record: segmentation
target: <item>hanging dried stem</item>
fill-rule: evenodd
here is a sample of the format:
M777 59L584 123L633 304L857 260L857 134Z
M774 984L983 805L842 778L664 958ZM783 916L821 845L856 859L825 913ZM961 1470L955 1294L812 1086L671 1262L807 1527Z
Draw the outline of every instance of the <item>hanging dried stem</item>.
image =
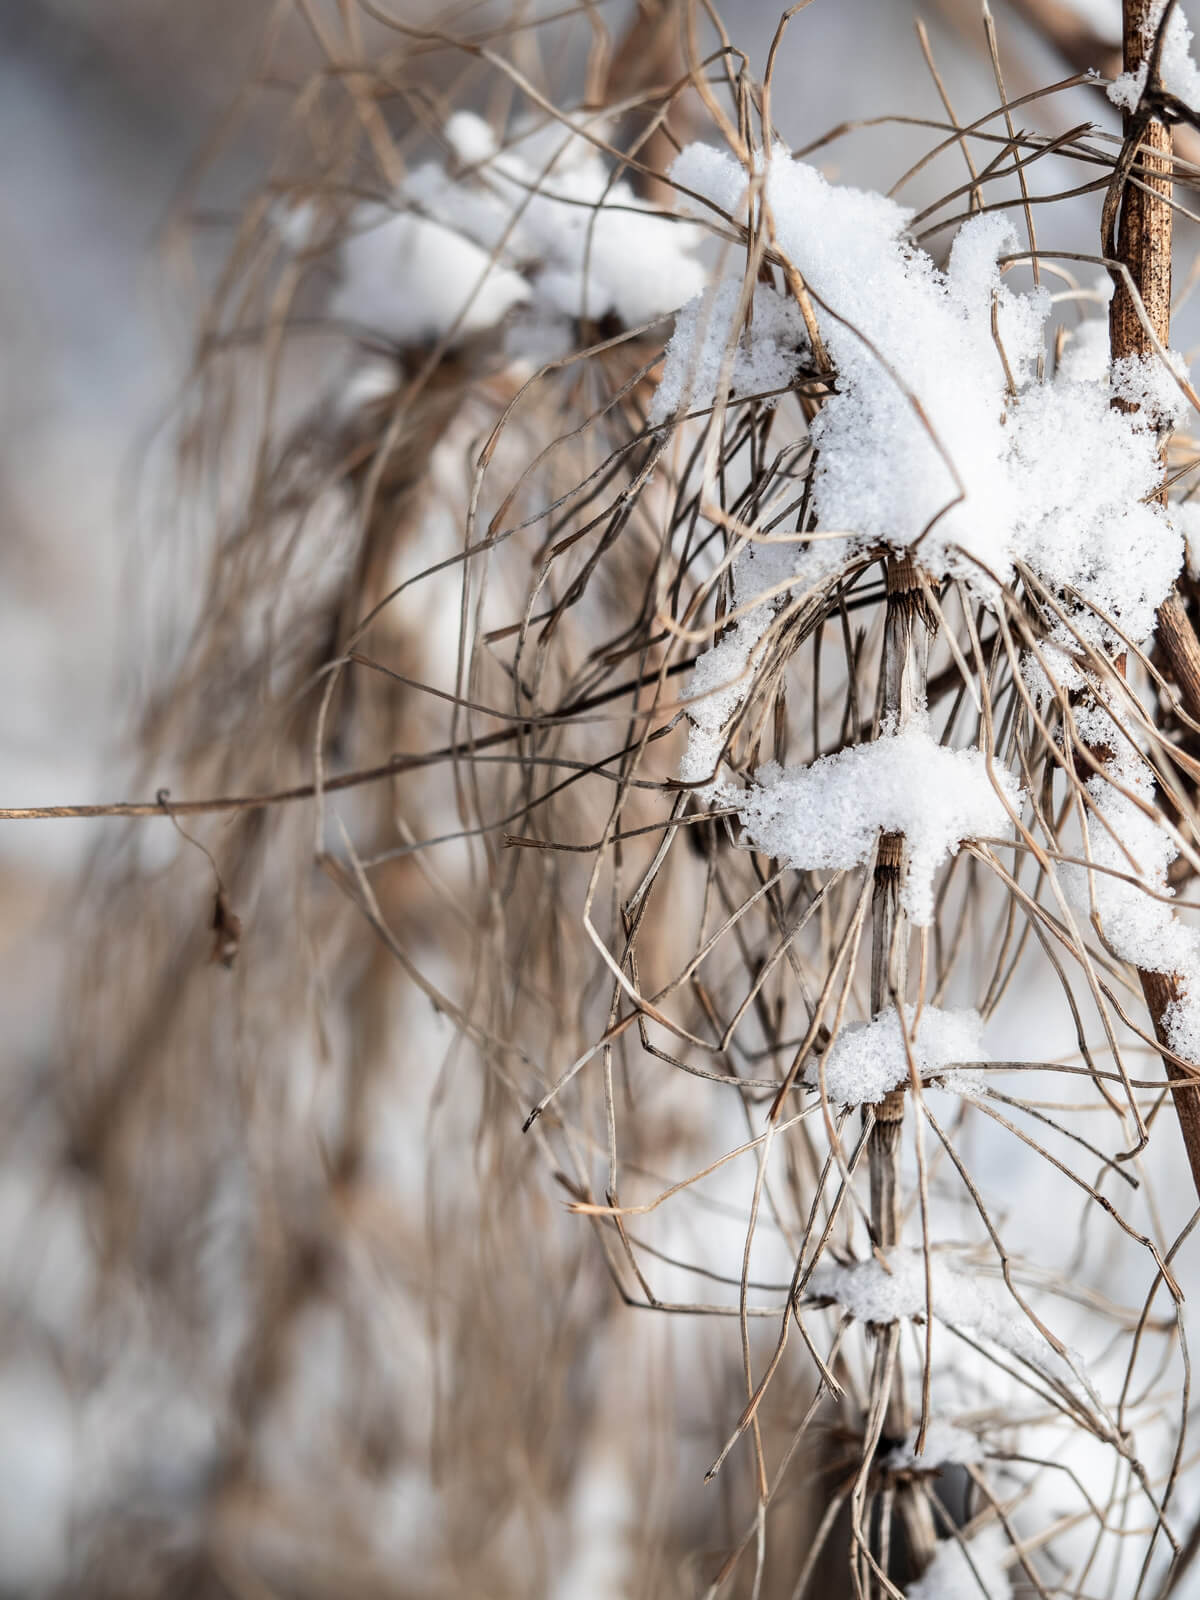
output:
M213 1420L213 1444L166 1529L210 1587L315 1596L471 1593L526 1600L554 1591L587 1535L625 1560L614 1585L664 1598L953 1595L1154 1594L1173 1558L1173 1492L1188 1461L1185 1216L1169 1158L1143 1159L1169 1074L1191 1155L1197 1097L1168 1037L1176 980L1137 969L1126 923L1147 920L1182 947L1193 905L1169 893L1165 864L1200 865L1200 665L1183 592L1158 605L1177 564L1153 432L1111 406L1093 278L1118 251L1135 291L1114 304L1113 352L1158 357L1167 332L1170 153L1150 120L1121 158L1077 114L1077 80L1006 101L1004 18L984 36L996 86L974 107L939 74L928 35L929 118L870 121L927 143L895 185L914 208L838 185L816 168L850 123L792 156L776 142L812 63L779 26L763 84L711 7L645 4L622 39L596 7L476 27L471 13L421 29L377 5L296 3L299 70L264 55L259 102L279 118L279 159L235 230L182 410L178 482L212 506L193 612L159 677L126 806L5 810L3 818L115 815L87 885L71 1044L49 1070L47 1097L112 1286L112 1346L94 1361L62 1334L72 1373L142 1360L147 1321L172 1329L163 1364ZM1100 256L1053 252L1056 195L1094 205L1107 184L1125 199ZM422 1537L380 1546L380 1504L418 1482ZM173 1592L139 1523L150 1600ZM96 1549L116 1550L126 1523L98 1510ZM214 893L221 919L232 966L212 964ZM201 1231L220 1294L196 1266Z

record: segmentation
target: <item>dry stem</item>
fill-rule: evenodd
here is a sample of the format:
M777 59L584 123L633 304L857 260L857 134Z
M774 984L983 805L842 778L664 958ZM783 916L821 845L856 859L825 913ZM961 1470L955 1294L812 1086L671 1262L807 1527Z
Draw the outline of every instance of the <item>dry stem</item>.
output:
M1136 109L1125 116L1126 139L1140 137L1144 179L1141 185L1124 187L1118 239L1118 257L1126 266L1141 302L1140 309L1127 282L1117 281L1110 316L1111 349L1114 360L1131 356L1154 359L1157 353L1144 322L1148 321L1161 345L1167 346L1170 332L1172 224L1171 188L1172 130L1157 120L1149 121ZM1140 977L1169 1080L1176 1089L1174 1099L1193 1177L1200 1197L1200 1100L1194 1088L1196 1079L1167 1054L1166 1016L1182 992L1178 975L1141 970ZM1158 636L1191 710L1200 702L1200 645L1175 588L1158 612ZM1143 25L1149 13L1149 0L1124 0L1124 67L1136 72L1146 51ZM1165 475L1158 497L1166 502Z
M929 625L920 580L910 555L889 557L887 568L887 595L880 715L891 731L900 731L925 709L928 672ZM907 988L907 919L899 898L908 851L902 834L886 834L880 839L875 870L872 909L871 1009L874 1014L903 1003ZM877 1108L868 1147L872 1231L878 1248L886 1251L899 1243L901 1228L899 1161L905 1101L904 1085L891 1090ZM885 1340L878 1340L871 1387L889 1386L884 1425L888 1437L903 1439L911 1428L912 1414L901 1368ZM936 1531L926 1496L916 1485L902 1485L897 1496L897 1511L903 1522L909 1549L917 1570L923 1570L935 1553Z

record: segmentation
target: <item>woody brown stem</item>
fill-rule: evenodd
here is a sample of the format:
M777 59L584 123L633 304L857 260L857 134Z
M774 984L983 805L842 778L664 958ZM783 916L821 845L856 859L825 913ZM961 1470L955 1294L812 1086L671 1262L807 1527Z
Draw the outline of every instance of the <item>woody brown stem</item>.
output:
M929 630L923 591L911 558L903 554L888 559L881 715L891 731L899 731L924 711L926 699ZM872 907L871 1004L873 1015L904 1001L907 985L907 924L900 897L908 849L903 834L888 833L880 838L876 861ZM891 1090L877 1108L868 1147L871 1222L877 1248L888 1251L899 1242L901 1222L899 1171L901 1134L905 1108L905 1087ZM936 1531L926 1495L908 1485L897 1494L897 1512L902 1519L910 1558L921 1571L934 1554ZM889 1438L902 1439L912 1426L912 1412L899 1363L889 1361L885 1340L877 1345L873 1384L890 1384L884 1430Z
M1111 352L1114 360L1131 356L1155 358L1157 353L1146 322L1163 348L1169 343L1171 304L1172 215L1171 200L1172 129L1155 120L1147 123L1137 110L1125 115L1125 139L1140 135L1143 182L1141 186L1126 184L1121 201L1117 251L1141 300L1142 316L1128 282L1117 281L1110 313ZM1164 1061L1197 1194L1200 1199L1200 1078L1169 1058L1166 1019L1183 992L1179 975L1140 970L1139 975L1157 1041L1164 1051ZM1191 715L1200 713L1200 645L1181 598L1174 587L1157 612L1157 635ZM1123 0L1125 71L1136 72L1146 53L1145 24L1150 0ZM1157 497L1165 506L1167 496L1165 471Z
M924 709L928 661L928 634L919 579L909 556L892 556L887 563L887 606L882 668L881 718L890 731L898 732ZM871 1004L873 1015L888 1009L897 997L902 1002L907 986L907 927L899 896L908 852L903 835L886 833L880 840L876 861L872 913ZM890 1092L877 1108L868 1153L871 1188L871 1217L877 1245L886 1250L899 1241L899 1200L896 1176L900 1125L904 1117L905 1092L902 1086Z

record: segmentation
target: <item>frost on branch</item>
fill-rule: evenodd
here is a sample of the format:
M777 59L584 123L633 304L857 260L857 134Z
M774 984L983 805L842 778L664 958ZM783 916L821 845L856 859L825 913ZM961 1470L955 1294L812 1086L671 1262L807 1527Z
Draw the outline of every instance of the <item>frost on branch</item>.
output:
M953 750L939 745L922 725L845 749L806 766L783 768L772 762L758 769L756 783L744 794L733 798L750 842L760 851L800 869L847 868L867 862L880 831L905 834L910 861L901 900L916 926L929 926L934 912L933 876L966 839L1005 835L1021 796L1016 782L1004 768L990 769L979 750Z
M909 1076L909 1050L921 1079L933 1077L948 1066L987 1060L982 1043L982 1020L975 1011L949 1011L927 1004L917 1019L915 1007L906 1004L904 1031L896 1007L889 1007L869 1022L844 1026L821 1064L812 1063L805 1072L806 1081L815 1086L823 1082L828 1100L841 1105L876 1104Z

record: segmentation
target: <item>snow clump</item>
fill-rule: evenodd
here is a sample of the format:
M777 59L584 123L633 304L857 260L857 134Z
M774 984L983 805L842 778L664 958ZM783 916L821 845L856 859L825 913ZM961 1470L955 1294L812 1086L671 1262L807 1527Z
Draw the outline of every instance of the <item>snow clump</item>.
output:
M1180 996L1168 1008L1163 1020L1169 1047L1186 1060L1200 1062L1200 931L1182 921L1169 903L1174 894L1167 873L1178 852L1175 842L1155 817L1154 778L1135 748L1119 732L1111 712L1098 706L1075 711L1080 736L1094 745L1118 745L1103 774L1094 776L1085 784L1089 802L1086 852L1095 870L1067 863L1060 871L1064 892L1072 909L1087 919L1094 913L1107 944L1117 956L1144 970L1176 976Z
M680 766L681 781L696 785L701 799L712 800L724 791L717 773L730 719L749 693L756 651L780 605L788 600L795 558L795 544L787 540L748 542L735 556L730 567L734 602L733 619L718 642L698 658L687 688L687 712L690 723L688 744Z
M802 316L796 303L765 284L755 285L750 323L735 337L734 324L743 288L740 278L727 278L687 304L677 316L674 334L667 347L662 374L649 411L649 422L655 426L694 405L711 406L723 371L728 361L728 397L737 400L781 390L793 382L809 350Z
M1012 223L996 212L970 218L956 234L944 272L905 235L911 214L883 196L832 184L778 146L766 162L761 188L776 248L804 280L833 370L833 387L808 428L814 456L811 503L816 535L775 557L773 600L752 604L752 559L734 561L736 620L694 668L688 706L691 730L681 775L706 797L736 809L751 845L799 869L848 868L866 862L881 830L905 835L909 860L901 898L914 924L932 921L934 874L966 839L1005 834L1020 796L1015 781L976 750L950 750L935 743L922 721L802 767L763 766L744 792L716 771L733 719L767 656L761 645L789 586L793 597L833 582L854 562L905 551L931 579L960 578L984 604L996 605L1021 568L1036 603L1039 583L1058 604L1044 607L1043 657L1066 667L1070 688L1080 642L1113 654L1146 639L1184 561L1184 515L1160 506L1161 440L1186 414L1180 358L1109 361L1101 322L1081 326L1051 376L1041 371L1051 299L1042 288L1016 294L1003 280L1000 261L1020 248ZM651 416L661 419L713 403L719 388L735 397L785 382L809 348L794 314L788 322L777 290L759 285L744 330L732 326L743 293L736 277L688 305L678 317ZM671 167L682 211L746 220L748 174L730 155L693 143ZM1190 953L1193 936L1162 905L1134 916L1129 899L1155 906L1138 888L1119 898L1112 880L1093 892L1108 897L1113 949L1146 951L1159 930L1156 971ZM1057 688L1035 664L1026 663L1026 681L1043 704ZM1177 1037L1200 1043L1200 981L1194 1024L1177 1008ZM1161 844L1152 842L1144 882L1165 885ZM1093 800L1132 825L1129 803L1101 797L1098 779Z
M342 279L330 302L334 315L379 331L403 345L447 338L453 343L495 326L521 305L535 324L614 315L625 327L640 326L676 309L703 288L708 272L694 254L703 231L650 206L623 180L615 180L606 159L587 138L558 121L517 132L507 148L500 148L489 124L471 112L457 112L443 129L458 167L456 174L436 160L418 165L403 179L391 204L359 206L341 253ZM537 344L527 329L522 344Z
M360 208L341 247L342 280L329 300L331 316L371 330L403 346L431 343L447 335L458 341L497 325L516 305L529 302L531 290L521 274L495 264L489 254L456 230L412 213L375 205Z
M914 1006L906 1005L903 1031L896 1007L888 1007L869 1022L844 1026L821 1063L813 1062L806 1070L805 1081L815 1087L823 1081L827 1098L838 1105L855 1106L879 1103L890 1090L909 1080L909 1057L904 1038L907 1033L913 1060L922 1079L933 1077L948 1066L988 1060L982 1044L982 1020L976 1011L949 1011L926 1005L917 1019Z
M1021 797L1017 782L1005 768L989 765L979 749L954 750L938 744L920 720L902 730L821 758L807 766L782 767L773 761L758 769L755 784L742 795L728 787L721 796L736 805L748 839L757 849L798 869L848 868L867 862L880 831L904 834L908 847L908 865L900 898L915 926L929 926L934 918L934 875L966 839L1006 835Z
M1160 477L1158 429L1181 416L1183 398L1157 358L1112 374L1073 376L1070 366L1046 381L1037 375L1051 299L1043 288L1016 294L1002 280L1000 257L1020 250L1014 227L1002 213L987 213L966 221L954 241L945 273L904 235L912 214L881 195L829 184L822 174L777 146L766 168L765 187L777 248L796 268L808 289L837 383L810 426L816 459L812 501L821 538L797 550L796 578L806 584L840 572L851 558L880 547L909 551L931 577L961 577L987 602L1024 562L1053 590L1077 593L1075 627L1099 645L1116 639L1105 614L1139 642L1153 629L1155 609L1181 567L1181 540L1160 506L1151 502ZM671 167L682 207L696 214L703 200L735 217L746 206L747 174L732 157L708 146L692 144ZM683 396L681 373L718 375L705 317L692 305L678 322L656 415L670 415ZM1150 392L1156 409L1125 413L1112 407L1112 398ZM685 395L690 403L712 403L695 382ZM753 320L742 356L752 363Z

